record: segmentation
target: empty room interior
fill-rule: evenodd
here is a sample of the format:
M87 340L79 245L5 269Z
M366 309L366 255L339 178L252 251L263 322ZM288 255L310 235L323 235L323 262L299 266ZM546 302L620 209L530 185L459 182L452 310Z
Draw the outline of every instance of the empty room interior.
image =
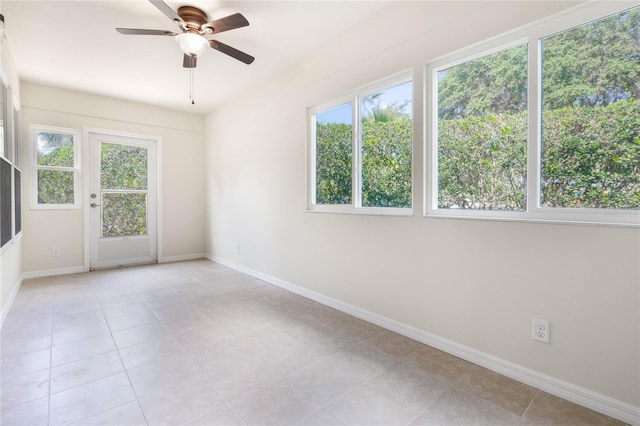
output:
M1 96L0 181L0 412L3 425L640 425L640 4L636 1L262 1L202 0L42 1L0 0Z

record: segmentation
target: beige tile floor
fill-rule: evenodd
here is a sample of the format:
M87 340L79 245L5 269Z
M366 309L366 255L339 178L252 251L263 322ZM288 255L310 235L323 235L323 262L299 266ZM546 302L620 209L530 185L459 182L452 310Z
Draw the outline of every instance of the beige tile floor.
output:
M1 425L255 425L610 425L616 421L345 314L211 262L205 260L113 270L25 281L1 330Z

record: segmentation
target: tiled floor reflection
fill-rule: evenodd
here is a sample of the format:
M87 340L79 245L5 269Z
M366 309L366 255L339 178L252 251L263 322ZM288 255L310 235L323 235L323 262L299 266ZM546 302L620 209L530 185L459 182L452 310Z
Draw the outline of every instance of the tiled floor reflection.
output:
M608 425L620 422L547 394L368 323L211 262L205 260L112 270L25 281L1 331L1 425L252 425Z

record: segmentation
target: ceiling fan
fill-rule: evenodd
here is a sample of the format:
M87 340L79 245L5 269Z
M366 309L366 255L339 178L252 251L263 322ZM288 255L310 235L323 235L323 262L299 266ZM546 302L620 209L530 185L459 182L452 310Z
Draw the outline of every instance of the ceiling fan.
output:
M127 35L150 35L173 36L184 54L183 67L188 68L196 68L197 58L203 55L209 47L228 55L246 64L250 64L254 61L254 57L221 42L204 37L250 25L247 19L239 12L220 19L209 21L206 13L196 7L188 6L182 6L175 11L161 0L149 0L153 5L180 27L181 32L177 33L172 31L145 29L123 28L115 28L119 33Z

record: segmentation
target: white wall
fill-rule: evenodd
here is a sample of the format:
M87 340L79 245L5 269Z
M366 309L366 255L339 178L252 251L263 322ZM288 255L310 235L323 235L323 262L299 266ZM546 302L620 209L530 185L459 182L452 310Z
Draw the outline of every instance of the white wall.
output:
M640 230L631 228L425 218L420 213L422 202L422 113L420 105L415 116L414 217L390 217L306 212L306 108L335 98L349 90L406 69L414 69L416 100L422 95L422 65L429 60L566 8L576 2L499 2L495 3L431 2L400 2L322 49L261 88L208 115L206 132L207 251L210 255L302 287L571 384L634 407L640 407ZM546 346L530 339L532 316L551 321L552 344ZM235 244L240 244L240 253L235 253Z
M194 256L201 256L204 251L204 237L202 231L204 224L203 140L204 120L203 116L56 88L28 82L22 82L23 124L24 143L30 143L29 124L36 124L78 129L82 133L84 127L157 136L162 139L161 179L162 221L159 225L162 235L162 245L158 260L174 260ZM84 261L84 239L83 210L30 210L31 169L25 157L23 180L24 273L34 275L82 269ZM51 257L52 247L60 247L61 257ZM85 200L89 193L85 190L82 194ZM83 173L87 173L87 165L83 165Z

